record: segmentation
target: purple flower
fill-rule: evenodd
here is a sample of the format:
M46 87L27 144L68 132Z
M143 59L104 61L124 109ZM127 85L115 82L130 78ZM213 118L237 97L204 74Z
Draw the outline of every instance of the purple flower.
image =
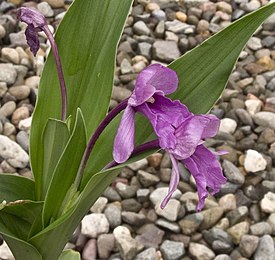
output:
M178 83L178 79L176 74L174 71L159 64L154 64L149 66L140 73L137 78L135 88L133 92L128 101L128 104L126 108L122 117L121 121L114 143L113 157L116 162L121 163L125 162L130 156L134 149L134 117L135 113L142 109L147 103L154 102L155 98L163 95L172 93L176 90Z
M176 74L169 69L159 65L151 65L140 73L133 93L129 100L116 136L114 146L114 160L120 163L125 162L131 154L134 147L134 116L135 112L140 112L149 119L159 140L159 146L170 154L173 167L168 193L161 204L163 209L176 189L180 179L179 172L178 162L183 163L193 176L197 185L199 200L197 210L202 210L205 198L208 196L208 187L210 190L211 194L215 194L226 181L226 179L223 175L220 165L214 153L207 149L203 144L205 138L213 137L217 133L219 126L219 119L212 115L195 115L190 112L185 105L181 104L178 100L174 101L164 96L164 94L169 94L176 90L178 80Z
M31 50L35 56L39 48L39 43L38 32L43 31L46 25L47 27L47 23L45 17L40 13L34 9L27 8L25 7L21 7L18 11L17 16L19 20L28 24L27 28L25 32L26 37L28 45L29 45Z
M56 64L59 80L62 99L62 107L61 118L63 121L66 119L67 109L67 94L64 76L60 59L58 51L57 45L51 32L47 24L45 17L40 13L34 9L24 7L18 8L17 16L19 20L28 24L25 33L28 45L29 45L34 57L39 49L39 43L38 32L43 31L46 35L51 45Z

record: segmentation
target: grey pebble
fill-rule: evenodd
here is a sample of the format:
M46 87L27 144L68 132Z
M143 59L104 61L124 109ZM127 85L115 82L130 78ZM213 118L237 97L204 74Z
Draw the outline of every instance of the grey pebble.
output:
M176 260L181 259L181 258L185 253L184 245L182 242L178 242L167 240L165 240L160 247L164 260Z

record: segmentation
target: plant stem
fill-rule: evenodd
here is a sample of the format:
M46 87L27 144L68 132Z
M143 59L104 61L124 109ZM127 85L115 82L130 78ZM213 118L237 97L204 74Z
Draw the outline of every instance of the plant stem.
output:
M135 148L130 157L130 158L140 153L154 149L160 148L159 144L159 140L157 139L158 140L153 140L146 143L140 145ZM116 166L120 164L115 161L113 161L109 163L100 171L106 170L108 169Z
M50 42L55 60L56 65L59 79L60 87L62 99L62 112L61 117L62 121L65 121L67 113L67 95L65 81L60 58L58 51L57 45L53 36L53 35L46 24L44 27L43 25L43 29L46 35Z
M87 146L82 158L78 171L74 185L78 188L82 179L83 174L85 167L90 155L93 148L96 142L100 135L106 127L120 112L126 108L128 103L128 99L125 99L112 110L108 113L106 117L102 120L98 127L90 139Z

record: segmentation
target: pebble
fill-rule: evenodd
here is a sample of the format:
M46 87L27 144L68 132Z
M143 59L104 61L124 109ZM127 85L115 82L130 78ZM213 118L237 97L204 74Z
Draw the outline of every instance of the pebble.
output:
M272 232L272 227L268 224L270 223L264 222L259 222L250 226L250 232L252 235L259 236L259 237L264 235L267 234L271 234Z
M104 211L104 215L105 215L108 221L111 228L113 229L118 226L121 225L122 220L121 213L121 209L117 206L114 204L108 204L105 209Z
M0 109L0 118L3 118L8 117L12 115L16 108L16 103L13 101L9 101L3 105Z
M166 205L164 209L161 209L160 207L160 203L159 203L155 205L155 210L157 214L158 215L165 218L166 219L170 221L176 221L180 210L181 205L179 201L174 199L170 199L170 200L167 205Z
M271 192L269 192L265 194L263 199L262 199L260 203L261 209L263 212L268 213L275 213L275 193Z
M235 198L234 194L227 194L225 195L219 199L219 203L220 207L222 207L224 211L225 212L236 209L237 206L236 201L236 196Z
M20 60L19 55L17 51L15 49L6 47L1 50L1 54L2 58L8 62L10 62L14 64L19 64Z
M129 167L131 170L136 171L143 169L144 169L148 166L148 162L146 158L142 159L133 163L127 165L129 166L126 167Z
M16 168L25 168L28 164L29 160L29 156L28 155L18 144L11 140L7 137L2 135L0 135L0 156L4 159L12 166Z
M237 127L237 124L235 120L228 118L222 118L220 122L220 126L219 130L220 132L224 132L229 134L233 134L235 131Z
M153 191L150 195L150 201L155 205L159 203L164 199L168 192L168 187L161 187L163 188L158 188ZM177 189L173 194L171 198L177 199L178 198L181 196L181 192Z
M18 124L20 121L25 119L29 117L30 116L30 112L28 108L24 106L18 108L13 112L11 120L14 125L18 125Z
M157 248L161 243L165 232L153 224L146 224L137 230L137 234L138 234L135 239L146 247L150 247Z
M137 22L133 25L133 29L136 34L141 35L150 35L150 30L147 26L143 21L139 21Z
M162 255L164 259L165 260L179 260L185 253L184 245L182 242L178 242L167 240L166 240L161 244L160 249L161 253L162 251Z
M29 131L31 127L32 117L29 117L25 119L19 121L18 126L19 130L26 131L28 132Z
M115 246L115 239L113 234L102 234L101 236L100 234L97 240L97 244L98 254L99 258L103 259L107 259L109 257Z
M241 237L240 244L240 251L243 256L249 258L252 256L255 251L257 247L259 242L259 238L257 236L251 235L244 235Z
M251 100L246 100L245 103L246 108L249 114L252 116L261 111L262 102L260 100L256 99L249 99Z
M267 126L273 129L275 129L275 113L269 112L257 112L253 117L254 122L259 125L262 126Z
M90 210L93 213L102 213L104 210L108 202L108 199L104 197L99 197L93 205Z
M149 248L136 255L137 256L133 259L136 260L160 260L160 258L155 248Z
M54 16L54 12L48 2L42 2L38 4L37 7L38 11L42 13L45 17L50 17Z
M139 181L143 187L148 188L149 186L153 186L159 182L160 180L158 176L151 174L143 170L139 170L137 173L137 177Z
M249 232L249 225L246 221L239 223L233 226L228 229L227 230L227 231L232 237L233 242L237 245L240 243L241 237Z
M262 48L261 39L256 37L252 37L248 40L247 45L250 49L254 51L258 50Z
M83 219L81 223L81 233L91 238L96 238L99 236L97 235L108 233L109 229L109 224L107 219L105 215L103 214L98 213L94 213L92 214L86 215Z
M188 215L179 221L179 224L182 230L182 233L186 235L191 235L191 234L196 232L200 226L203 221L204 217L202 213L201 212L197 212L199 213L196 213Z
M245 180L244 176L236 166L232 163L230 161L224 160L222 165L223 167L225 176L229 179L227 180L233 183L242 185L243 184Z
M202 211L203 219L202 224L201 224L199 229L201 230L208 229L215 225L221 218L223 214L224 213L222 208L220 207L212 207L212 208L205 210Z
M210 260L214 259L215 255L213 251L207 247L205 245L192 242L189 245L189 252L194 259L199 260Z
M9 85L11 85L15 83L17 77L17 73L13 65L8 63L4 64L1 63L0 66L0 82L5 82Z
M160 218L156 220L156 225L159 226L159 227L169 231L173 233L180 233L180 228L178 224L173 222L168 221L165 219Z
M45 0L45 2L46 2L53 8L62 8L64 5L64 0Z
M272 237L269 235L264 235L264 236L260 238L259 244L254 255L254 260L263 260L261 259L268 260L274 260L275 258L275 254L274 243Z
M29 152L29 136L27 132L23 131L19 131L16 136L16 140L19 145L27 152Z
M13 96L18 100L22 100L27 98L28 97L30 93L30 89L29 87L24 85L21 85L19 86L10 87L9 89L9 93Z
M82 256L83 260L96 259L97 254L96 239L91 239L89 240L88 240L84 247L82 252Z
M180 52L178 48L177 43L173 41L168 41L156 40L153 45L153 55L155 59L165 62L170 62L179 57L180 57Z
M132 226L140 226L144 224L146 220L146 218L143 214L139 214L139 213L123 211L122 214L122 220L126 223Z
M138 242L134 239L133 239L129 230L129 229L123 226L119 226L114 229L113 233L123 259L128 260L130 260L134 258L138 252L142 250L144 246Z
M248 172L252 172L254 173L260 171L265 170L267 163L266 161L260 153L254 150L250 149L248 149L246 154L244 162L244 166L246 171Z

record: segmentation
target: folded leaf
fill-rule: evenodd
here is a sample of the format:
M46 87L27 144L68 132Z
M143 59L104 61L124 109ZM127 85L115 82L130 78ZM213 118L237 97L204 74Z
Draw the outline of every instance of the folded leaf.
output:
M55 168L60 157L69 139L69 130L66 123L55 119L49 119L43 133L43 146L44 150L43 153L44 157L43 162L43 168L42 179L41 187L39 187L39 178L36 182L36 188L42 190L37 193L41 194L41 199L44 199L54 172Z
M45 227L51 222L58 218L62 211L64 204L67 200L66 195L71 195L67 193L73 185L75 181L76 176L84 151L86 147L86 129L84 121L83 116L80 109L78 109L76 122L75 123L74 129L61 157L56 167L51 181L50 186L46 195L45 202L43 210L43 222Z

